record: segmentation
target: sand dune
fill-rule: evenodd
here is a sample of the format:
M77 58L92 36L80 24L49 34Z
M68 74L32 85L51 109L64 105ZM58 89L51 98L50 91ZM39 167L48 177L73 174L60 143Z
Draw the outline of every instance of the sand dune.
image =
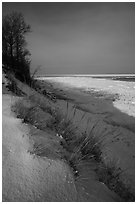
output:
M63 162L54 160L47 158L39 158L35 157L28 152L30 146L28 134L29 130L27 126L23 125L19 119L16 119L10 109L11 99L13 103L16 99L9 95L4 95L3 98L3 159L2 157L3 165L3 177L2 181L3 187L2 191L3 201L6 202L17 202L44 201L73 201L77 200L77 196L75 192L74 187L70 182L73 178L67 166Z
M14 116L10 109L11 102L18 99L8 95L3 95L3 171L3 201L80 201L117 201L120 199L104 185L100 182L98 182L94 176L94 171L89 171L94 165L89 165L85 164L79 167L83 178L85 174L88 179L87 181L80 180L76 181L77 193L72 182L73 178L70 169L62 161L46 158L44 160L33 156L27 151L30 147L30 141L27 135L28 133L28 127L21 124L21 121ZM130 185L132 192L134 192L135 169L134 167L135 163L134 159L135 155L134 143L134 117L120 111L114 107L111 101L105 98L97 98L94 94L90 95L77 89L72 89L52 82L52 84L44 84L43 86L48 90L61 94L69 99L69 103L65 100L57 100L57 102L51 105L61 109L68 118L71 118L74 124L79 125L79 129L90 131L93 125L95 126L93 134L101 138L103 134L107 134L103 142L105 145L102 151L102 157L112 158L116 160L123 171L123 179L126 184ZM36 92L18 81L18 87L22 89L27 94L31 95L36 94ZM49 144L48 135L44 133L44 137L46 138L45 143ZM73 110L74 105L77 109L75 116L72 110ZM47 99L41 96L42 102L47 102ZM84 119L80 121L83 116L83 112L85 115ZM81 168L86 165L86 170ZM101 192L99 198L97 192ZM41 135L40 131L37 135ZM40 96L37 92L38 98Z

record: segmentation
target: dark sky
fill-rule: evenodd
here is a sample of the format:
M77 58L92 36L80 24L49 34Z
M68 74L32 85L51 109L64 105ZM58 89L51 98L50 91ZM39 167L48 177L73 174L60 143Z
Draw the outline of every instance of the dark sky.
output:
M27 3L23 2L13 3L6 2L2 4L3 6L3 15L15 11L24 13L25 21L31 25L32 32L27 36L28 48L32 54L31 59L32 59L31 68L34 69L39 65L41 65L41 69L40 73L46 74L89 74L126 73L134 73L135 65L135 23L135 19L134 3L122 2L124 3L116 2L112 2L104 3L106 2L73 3L64 2L64 3L53 2L33 3L35 2Z

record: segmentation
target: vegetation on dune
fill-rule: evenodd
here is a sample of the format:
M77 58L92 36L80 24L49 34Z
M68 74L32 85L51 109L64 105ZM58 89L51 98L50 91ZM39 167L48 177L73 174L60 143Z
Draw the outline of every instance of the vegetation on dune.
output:
M24 96L25 94L18 86L16 81L14 79L12 75L13 74L8 73L5 77L5 79L6 77L8 82L6 86L8 89L10 91L16 95L19 96Z
M135 197L131 191L130 193L130 186L124 184L120 178L120 176L123 172L119 166L118 166L117 162L113 160L109 160L107 163L103 162L101 162L96 170L96 172L99 178L99 181L104 183L112 190L117 193L120 197L124 199L124 201L135 201Z
M115 192L125 201L134 201L134 195L130 191L128 187L123 183L120 177L122 170L118 168L114 161L108 162L106 165L103 161L102 154L103 142L103 136L99 139L93 133L94 125L89 134L85 131L80 133L78 127L73 124L72 120L67 117L67 114L63 114L61 110L49 104L43 103L38 101L38 98L35 94L20 100L14 104L13 108L17 115L17 117L22 118L24 123L29 123L33 125L37 128L44 131L48 129L53 131L56 133L56 137L60 137L60 144L64 150L60 152L60 157L64 159L69 165L73 170L76 179L80 177L77 167L82 161L96 161L97 165L96 173L99 181L105 183L111 190ZM42 151L47 151L43 147L40 152L41 156L46 154ZM74 107L73 112L73 116L75 116L76 109ZM68 103L67 106L68 108Z

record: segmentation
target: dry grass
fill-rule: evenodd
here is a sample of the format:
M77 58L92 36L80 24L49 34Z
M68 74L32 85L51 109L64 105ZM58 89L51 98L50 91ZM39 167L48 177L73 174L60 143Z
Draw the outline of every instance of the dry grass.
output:
M12 108L12 110L16 113L17 117L22 119L24 123L29 123L34 126L41 130L43 130L43 131L47 129L47 122L50 118L50 115L42 110L39 106L36 106L36 104L29 101L27 100L29 99L21 99L16 102Z
M117 163L113 159L108 161L107 164L103 163L102 152L104 145L102 142L104 138L104 136L100 137L100 139L93 134L93 131L94 125L89 134L85 132L78 135L77 128L73 124L71 120L68 120L64 118L63 119L61 114L57 114L56 116L49 121L49 126L57 132L62 138L62 143L63 147L67 150L64 153L64 158L71 167L73 170L76 180L80 176L77 167L82 161L86 161L90 162L92 160L96 161L98 163L98 167L96 171L99 181L104 183L109 189L113 191L120 196L123 200L124 201L134 201L135 199L134 195L130 191L130 187L125 185L122 181L121 178L122 171L119 167Z
M125 171L122 171L118 164L119 163L115 160L110 159L107 163L103 162L99 163L99 165L97 169L96 168L96 172L99 178L99 181L102 182L108 186L109 188L110 189L119 195L123 200L127 202L127 201L132 202L130 201L134 202L135 201L135 197L133 193L131 192L130 191L130 186L129 186L123 182L122 182L121 178L121 174Z
M15 94L15 95L20 96L24 96L25 95L22 91L22 90L18 88L17 84L14 79L12 75L13 74L8 73L10 74L5 75L7 79L8 83L6 86L8 90Z
M112 161L106 164L102 162L103 136L98 138L93 132L93 127L88 135L85 130L84 134L80 132L77 126L74 126L72 119L69 119L68 116L69 106L67 101L66 114L63 114L61 110L52 104L47 100L47 102L42 100L43 98L42 96L40 99L39 95L32 95L20 100L16 103L15 103L13 108L19 118L22 118L24 122L29 123L44 131L48 128L52 130L61 138L60 143L63 147L65 151L61 151L61 156L72 168L77 179L80 173L77 170L77 165L83 160L87 161L94 160L99 164L96 172L100 181L106 184L110 189L114 191L122 198L126 201L134 201L134 195L130 192L129 188L125 186L123 182L120 179L121 169L119 169L114 161ZM44 148L40 148L38 152L39 155L43 155L45 150ZM73 111L73 117L75 117L77 109L74 106ZM81 121L85 118L85 112L80 120Z

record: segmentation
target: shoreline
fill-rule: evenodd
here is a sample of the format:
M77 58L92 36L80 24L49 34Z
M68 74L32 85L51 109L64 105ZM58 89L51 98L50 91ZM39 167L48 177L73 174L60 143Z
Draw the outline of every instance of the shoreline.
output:
M88 93L86 94L90 96L88 97L96 97L100 99L109 100L109 99L113 101L113 105L118 109L123 112L135 117L135 92L134 87L135 89L135 84L134 82L130 83L131 82L118 81L107 79L109 80L101 79L97 79L91 78L93 79L81 78L76 78L74 79L70 77L66 78L66 77L61 78L63 77L53 78L51 77L41 81L46 81L52 84L53 84L55 90L57 86L57 88L69 91L69 90L73 92L75 89L76 93L80 93L84 95L83 93Z
M114 77L112 76L117 77L135 77L135 74L46 74L45 76L43 75L38 75L35 77L36 79L42 77L40 78L45 77L74 77L72 76L77 77L77 76L80 77L93 77L91 76L96 77Z

